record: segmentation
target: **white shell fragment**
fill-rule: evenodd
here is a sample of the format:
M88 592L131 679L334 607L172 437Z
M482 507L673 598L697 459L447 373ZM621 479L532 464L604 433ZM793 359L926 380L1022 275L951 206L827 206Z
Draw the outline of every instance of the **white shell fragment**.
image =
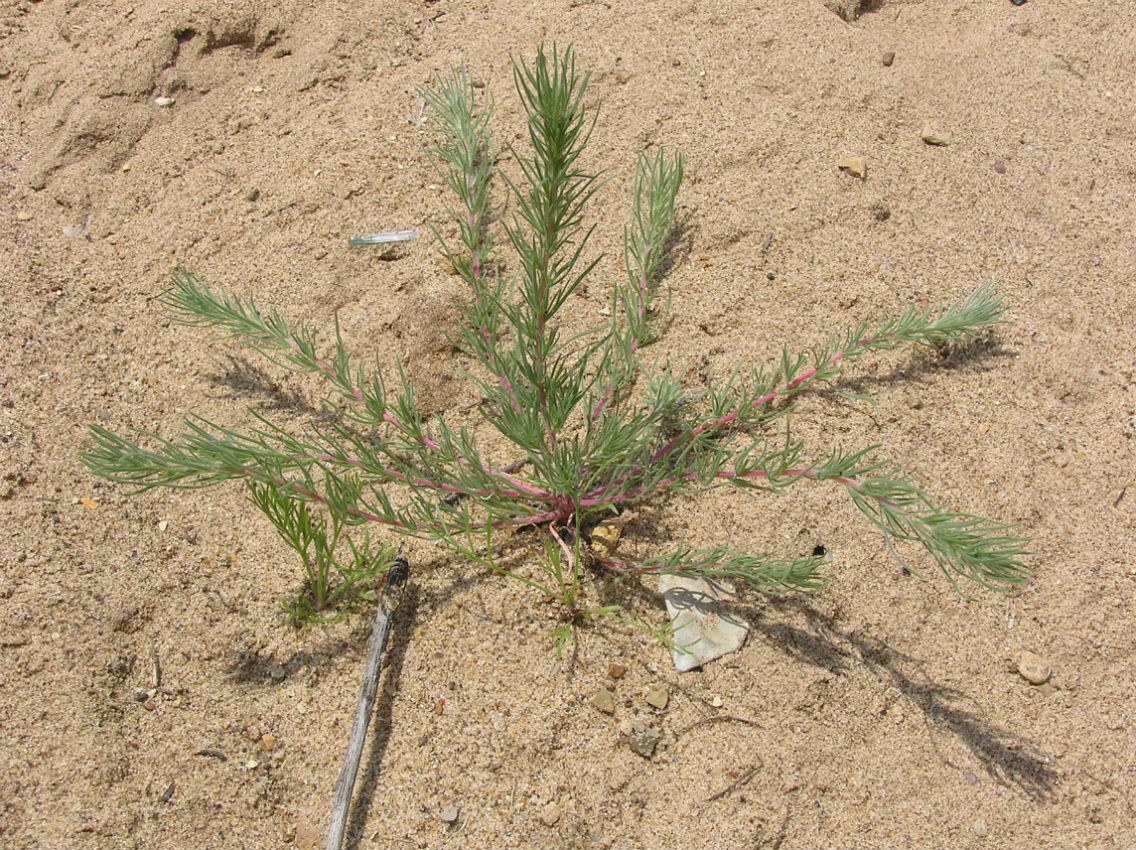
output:
M662 575L659 580L659 588L664 598L668 615L676 629L672 639L680 649L671 650L677 672L686 672L741 648L748 634L749 628L740 618L719 611L718 602L732 600L734 590L725 584L704 579L669 575Z
M173 106L175 102L173 98L165 96L160 96L155 98L154 103L159 107L167 108Z
M354 246L372 244L382 244L400 242L413 240L418 236L418 232L414 230L409 230L405 231L389 232L353 237L349 237L348 244Z

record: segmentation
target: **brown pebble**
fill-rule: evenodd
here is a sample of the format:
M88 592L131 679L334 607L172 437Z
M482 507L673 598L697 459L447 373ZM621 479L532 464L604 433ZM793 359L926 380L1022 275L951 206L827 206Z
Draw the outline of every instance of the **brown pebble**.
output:
M266 752L270 752L274 751L277 745L277 740L276 736L270 733L266 733L261 737L260 742L261 748Z
M439 698L435 704L433 711L434 714L440 716L444 713L445 703L446 702L444 698Z
M611 678L617 680L622 678L627 673L627 668L625 665L613 663L609 665L608 673Z
M1003 162L999 160L994 162L993 169L997 174L1004 174L1006 170L1006 166Z
M889 67L893 64L895 57L894 51L886 51L882 56L882 63L885 67Z

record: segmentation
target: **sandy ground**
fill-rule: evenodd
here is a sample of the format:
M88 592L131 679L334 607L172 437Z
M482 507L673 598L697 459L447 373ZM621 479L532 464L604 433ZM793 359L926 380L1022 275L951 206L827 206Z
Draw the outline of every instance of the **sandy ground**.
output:
M3 312L0 382L0 845L19 847L319 846L366 653L369 615L297 632L280 608L299 589L300 569L237 488L131 497L86 475L78 460L88 423L174 434L187 411L239 426L254 409L301 428L321 399L318 386L267 370L197 332L168 325L152 301L181 262L214 283L329 329L336 310L352 348L403 361L435 409L459 416L471 397L433 333L461 295L429 236L394 252L346 247L350 234L445 225L446 200L421 151L429 139L417 87L461 61L496 94L499 141L520 131L508 57L531 56L540 40L575 43L602 108L589 160L613 179L593 204L605 259L575 309L584 317L606 304L603 282L620 272L619 243L635 153L659 144L685 152L684 250L668 277L675 322L653 352L695 384L818 342L861 319L961 295L990 280L1013 302L1013 321L974 356L944 362L903 352L852 372L877 406L811 395L797 422L813 446L881 444L945 504L1020 523L1033 540L1036 582L1019 592L959 598L941 578L907 578L842 493L817 485L772 500L721 496L670 505L637 523L621 545L644 551L657 540L832 554L832 587L815 598L743 602L753 631L743 651L680 678L660 643L614 626L582 632L572 657L552 652L550 610L522 586L492 578L426 545L408 546L414 577L401 607L350 825L349 844L360 847L1129 846L1136 844L1134 533L1136 134L1136 11L1127 3L887 0L848 23L816 0L745 4L725 2L198 2L190 12L164 2L4 2L0 8L0 260ZM662 733L651 760L631 751L620 727L638 721ZM1024 648L1052 667L1047 684L1029 685L1013 662ZM657 598L627 590L630 609L662 621ZM614 717L589 704L601 686L616 692ZM850 154L866 158L864 181L836 168ZM663 712L643 700L656 684L671 695ZM933 147L920 138L926 124L951 143Z

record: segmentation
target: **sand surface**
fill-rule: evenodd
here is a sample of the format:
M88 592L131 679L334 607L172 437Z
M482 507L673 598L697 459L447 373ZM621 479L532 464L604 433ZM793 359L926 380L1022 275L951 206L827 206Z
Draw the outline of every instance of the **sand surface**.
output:
M586 319L606 306L605 281L620 273L620 244L635 154L661 145L686 154L681 251L666 279L675 320L651 353L695 385L818 343L862 319L964 295L989 280L1013 303L1012 322L966 358L889 353L849 372L875 407L829 395L804 398L797 423L812 448L878 444L946 505L1014 522L1032 537L1037 581L1019 592L956 594L941 576L905 577L879 537L836 487L802 486L777 498L718 494L642 514L621 543L631 554L681 540L803 555L820 545L832 556L830 588L818 597L742 601L752 632L742 652L680 677L658 641L612 624L581 632L573 654L555 657L552 610L529 591L424 544L407 545L413 577L400 609L347 838L353 847L1127 847L1136 844L1135 472L1136 9L1120 2L884 0L850 23L816 0L773 2L245 2L5 2L0 4L0 300L0 845L15 847L319 847L355 701L371 622L365 610L329 627L291 629L281 608L300 588L300 568L238 486L133 496L89 477L78 461L89 423L175 435L186 412L247 426L251 409L301 429L321 402L321 389L165 319L154 302L175 265L329 331L336 310L348 345L391 366L401 357L430 409L457 417L475 399L437 335L463 292L435 259L448 201L421 150L431 139L417 87L460 62L495 94L499 142L522 130L508 62L544 41L575 44L601 112L587 162L612 178L592 205L603 262L572 310ZM349 235L414 228L424 237L393 252L347 248ZM620 730L638 722L661 733L652 759L634 753ZM1024 649L1052 668L1048 683L1031 686L1014 665ZM648 581L623 599L632 612L663 622ZM845 156L865 157L866 180L836 168ZM614 716L589 702L602 686L615 692ZM656 685L670 693L665 711L644 701ZM925 126L950 142L927 145Z

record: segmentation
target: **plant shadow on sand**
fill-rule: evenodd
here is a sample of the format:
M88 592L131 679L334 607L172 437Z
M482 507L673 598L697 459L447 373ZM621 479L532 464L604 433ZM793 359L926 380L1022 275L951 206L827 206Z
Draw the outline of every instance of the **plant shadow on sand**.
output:
M770 606L803 618L809 626L802 628L782 622L769 622L747 610L748 618L754 629L791 656L838 676L858 663L888 678L912 706L918 709L935 728L948 731L960 740L981 763L990 777L999 784L1016 789L1039 803L1051 800L1058 776L1049 759L1032 742L989 720L980 709L964 707L967 703L977 707L977 701L965 692L938 684L931 679L920 660L897 650L886 642L863 630L841 631L831 616L818 612L806 598L771 599Z

